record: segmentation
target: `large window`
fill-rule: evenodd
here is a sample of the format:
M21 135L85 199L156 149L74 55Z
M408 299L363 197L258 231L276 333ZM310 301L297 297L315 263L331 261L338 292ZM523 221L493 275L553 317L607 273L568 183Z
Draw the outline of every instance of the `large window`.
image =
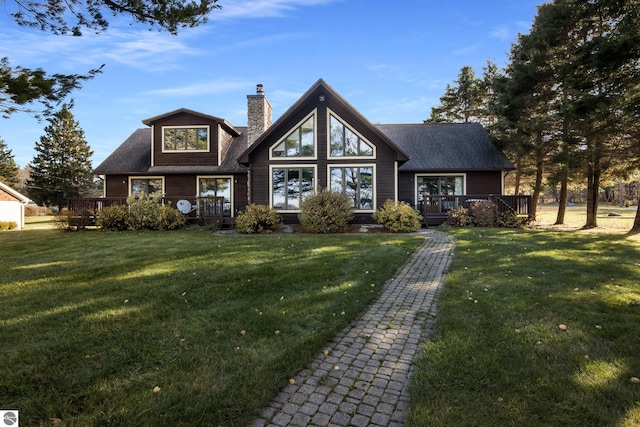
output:
M275 144L271 150L271 158L277 158L287 157L298 158L311 158L315 157L315 143L314 116L312 115L306 119L282 140Z
M209 145L209 136L208 127L163 127L163 151L208 151Z
M417 198L418 204L425 212L437 214L443 214L450 210L458 207L458 200L457 195L463 195L465 191L464 186L464 176L460 175L446 175L442 176L416 176L417 192Z
M163 193L163 181L164 181L162 177L140 177L136 178L130 178L130 194L138 198L141 195L150 195L156 193Z
M463 194L464 178L463 176L417 176L418 194L418 200L422 200L423 196L435 196L458 195Z
M225 215L232 216L232 177L198 177L198 193L200 197L217 198L214 200L201 200L202 206L206 212L217 214L223 213Z
M298 210L303 200L314 193L314 168L304 167L272 167L272 207L276 209L285 210Z
M342 192L350 197L356 210L373 210L374 206L373 166L366 167L330 167L330 190L336 192Z
M339 120L332 113L330 116L330 157L373 157L374 153L373 146L367 142Z

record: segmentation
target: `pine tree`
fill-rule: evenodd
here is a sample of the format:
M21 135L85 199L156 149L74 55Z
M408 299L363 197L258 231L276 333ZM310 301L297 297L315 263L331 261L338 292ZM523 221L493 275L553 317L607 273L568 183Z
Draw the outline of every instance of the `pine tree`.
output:
M477 122L482 103L481 92L482 80L477 78L471 66L463 66L460 72L454 86L448 84L444 94L440 99L440 104L436 107L432 108L430 117L423 122L427 123L448 122Z
M4 141L0 138L0 181L10 186L14 187L18 184L19 180L18 174L19 172L19 168L15 162L14 157Z
M84 137L84 131L79 127L79 123L75 121L73 116L65 104L61 110L48 120L50 124L45 129L45 133L35 147L37 153L31 164L31 177L27 184L30 197L39 204L62 207L66 206L69 198L80 196L84 190L92 186L92 167L90 158L93 153Z

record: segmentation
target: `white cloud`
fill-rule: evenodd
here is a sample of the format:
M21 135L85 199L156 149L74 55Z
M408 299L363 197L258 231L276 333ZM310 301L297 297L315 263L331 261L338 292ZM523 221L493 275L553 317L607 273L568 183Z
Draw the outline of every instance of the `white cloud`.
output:
M490 32L491 37L497 38L503 40L509 40L511 37L511 32L508 26L506 25L501 25L503 26L496 27L492 30Z
M77 65L87 65L92 68L106 62L111 64L118 63L134 68L155 71L175 68L175 64L181 56L198 54L199 50L189 46L187 37L178 38L169 34L143 30L131 31L122 31L116 28L110 28L107 32L100 34L86 34L81 37L59 36L28 30L11 30L0 34L0 56L9 56L12 62L29 68L46 67L48 72L85 72L77 70ZM55 64L55 70L51 68L51 64Z
M227 93L245 89L252 86L252 82L237 80L216 79L214 80L198 82L186 85L148 91L144 94L149 95L155 95L164 97L173 96L185 97L186 96L192 96L213 95Z
M277 17L285 16L290 11L303 7L332 3L337 0L238 0L234 1L228 0L222 0L218 2L222 6L221 10L213 12L209 19L218 21L230 18L254 18Z

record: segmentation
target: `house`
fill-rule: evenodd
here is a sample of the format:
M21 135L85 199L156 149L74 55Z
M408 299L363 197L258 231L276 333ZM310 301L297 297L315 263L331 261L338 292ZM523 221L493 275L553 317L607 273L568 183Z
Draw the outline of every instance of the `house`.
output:
M478 124L372 124L321 78L276 121L272 124L271 107L261 84L257 86L256 94L248 95L248 121L245 127L235 126L221 118L186 109L180 109L143 120L147 127L136 131L95 169L94 173L104 176L104 201L160 191L168 200L184 199L180 208L191 215L218 217L218 221L230 221L249 204L269 205L279 211L287 223L297 222L300 205L305 198L321 189L344 192L352 198L355 212L354 222L372 223L372 212L388 199L408 202L428 216L431 224L443 222L448 209L475 200L503 194L505 175L514 168L510 161L492 145L485 130Z
M23 229L25 222L24 218L25 216L25 206L29 201L28 197L21 194L4 183L0 182L0 222L12 222L16 224L18 229Z

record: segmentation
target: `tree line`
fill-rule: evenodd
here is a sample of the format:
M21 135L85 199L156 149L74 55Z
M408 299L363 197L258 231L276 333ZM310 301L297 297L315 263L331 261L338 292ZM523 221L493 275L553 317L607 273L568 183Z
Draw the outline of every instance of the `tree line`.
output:
M488 129L497 147L504 151L516 166L515 193L520 193L523 174L530 172L535 176L532 197L535 211L546 177L548 183L559 187L559 207L556 224L564 224L569 182L584 182L587 189L587 216L585 228L597 227L598 194L604 177L627 178L639 169L640 145L640 0L555 0L540 6L529 34L520 34L511 48L507 66L501 71L490 61L478 78L470 66L463 67L454 85L448 85L439 105L433 108L427 122L455 121L459 122L478 121ZM635 229L640 229L640 212L636 212Z

